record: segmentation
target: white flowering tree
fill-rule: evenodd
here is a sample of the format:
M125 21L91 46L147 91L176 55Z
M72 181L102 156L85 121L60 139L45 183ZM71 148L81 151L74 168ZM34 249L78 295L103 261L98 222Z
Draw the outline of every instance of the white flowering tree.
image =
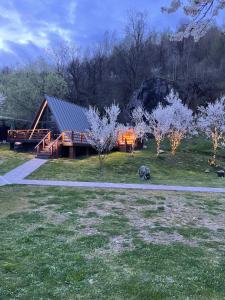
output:
M165 117L168 118L169 127L168 132L168 136L170 143L171 149L171 153L175 156L177 149L181 143L182 140L189 134L193 134L194 132L194 124L193 111L183 104L181 99L179 98L178 94L171 90L170 94L166 97L166 101L170 104L166 107L166 113Z
M170 0L170 6L166 7L162 7L162 12L172 13L176 12L178 9L182 8L185 15L189 17L190 21L187 25L184 31L181 31L173 35L172 38L173 40L180 41L187 37L192 36L196 42L203 36L204 36L211 26L216 17L218 16L221 10L225 9L225 0L183 0L185 1L177 0ZM225 34L225 26L223 26L223 30Z
M154 137L156 142L157 150L157 157L160 153L160 149L161 143L164 139L165 137L168 133L169 129L169 125L170 123L168 118L167 117L167 107L163 107L160 103L157 108L153 110L151 114L147 113L146 114L146 119L148 120L149 130L148 130Z
M145 120L146 112L142 106L139 106L133 110L131 114L131 120L133 124L134 132L137 138L141 140L141 142L145 139L147 138L148 128L148 127Z
M100 174L103 175L103 162L107 153L109 153L115 145L117 140L118 134L118 124L117 120L120 112L119 105L113 104L109 107L105 107L105 111L103 115L101 115L98 109L94 107L89 107L89 109L86 113L86 115L90 124L90 128L85 134L88 141L97 152L98 154L100 169Z
M215 165L216 163L216 156L218 148L223 141L225 141L225 96L219 99L214 103L209 103L207 107L199 107L198 110L199 112L197 124L198 129L203 133L206 134L207 137L211 139L212 143L212 151L213 149L212 159L208 161L210 164Z
M146 117L148 120L150 131L154 136L156 141L157 149L157 156L160 152L160 147L161 143L165 137L169 138L171 149L172 154L175 155L178 147L181 143L182 139L186 137L188 133L193 133L193 112L187 106L183 104L177 93L175 93L173 89L166 98L168 105L164 107L160 104L158 106L151 114L147 114Z

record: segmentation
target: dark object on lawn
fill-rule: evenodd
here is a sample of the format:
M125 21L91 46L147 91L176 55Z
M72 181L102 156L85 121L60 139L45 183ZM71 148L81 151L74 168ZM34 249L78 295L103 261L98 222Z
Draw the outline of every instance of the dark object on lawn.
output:
M150 180L150 170L149 168L145 166L142 166L140 167L138 172L141 179L146 180Z
M217 171L218 178L219 177L225 177L225 171L224 170L221 170Z
M163 206L159 206L157 207L158 211L164 211L165 209L165 207Z

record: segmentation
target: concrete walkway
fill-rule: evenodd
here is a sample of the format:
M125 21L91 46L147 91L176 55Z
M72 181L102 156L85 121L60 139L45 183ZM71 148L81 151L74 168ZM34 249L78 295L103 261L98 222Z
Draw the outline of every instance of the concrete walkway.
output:
M5 184L10 184L10 182L9 182L2 176L0 176L0 186L7 185Z
M4 184L16 183L21 180L27 177L45 163L47 162L47 160L35 158L28 161L2 176L1 178L1 182L6 183Z
M196 192L219 193L225 193L225 188L198 187L184 186L171 186L163 185L141 184L132 184L118 183L96 182L88 182L66 181L62 181L40 180L34 180L24 179L44 164L47 160L40 159L34 158L11 171L4 175L5 176L0 176L0 185L13 184L25 185L46 186L72 187L98 188L123 189L132 189L151 190L168 191L191 192Z
M17 181L17 184L25 185L48 186L72 187L79 187L98 188L121 189L132 189L151 190L170 191L193 192L197 192L218 193L225 193L225 188L216 188L204 187L172 186L162 185L140 184L133 184L117 183L95 182L88 182L66 181L60 181L38 180L30 180L22 179L24 180Z

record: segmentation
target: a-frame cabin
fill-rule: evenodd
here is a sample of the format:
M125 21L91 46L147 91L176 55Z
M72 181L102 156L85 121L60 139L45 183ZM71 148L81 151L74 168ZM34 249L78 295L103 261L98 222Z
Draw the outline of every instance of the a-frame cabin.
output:
M37 157L44 158L56 158L60 156L67 156L73 159L78 154L88 154L89 152L90 146L85 137L85 132L89 129L89 124L85 113L86 108L77 105L63 100L48 96L45 96L43 101L39 109L29 130L9 130L8 135L8 140L11 144L11 148L13 148L15 144L20 144L21 148L26 148L35 149L37 152Z

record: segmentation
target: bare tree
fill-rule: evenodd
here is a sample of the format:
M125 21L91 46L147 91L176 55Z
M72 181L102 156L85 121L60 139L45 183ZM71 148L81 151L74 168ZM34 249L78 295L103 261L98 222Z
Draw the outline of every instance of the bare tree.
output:
M141 12L130 12L128 16L128 22L125 28L125 37L122 43L116 49L117 53L119 57L119 63L122 64L122 68L124 75L128 78L129 89L132 93L140 84L143 78L140 78L141 71L143 66L144 56L144 45L146 41L147 33L147 24L146 19L147 17L145 13Z
M51 61L52 61L56 68L56 70L60 75L65 76L67 69L68 65L72 60L73 62L74 57L77 57L77 51L79 50L67 42L63 42L61 43L55 47L50 48L46 49L47 54Z

